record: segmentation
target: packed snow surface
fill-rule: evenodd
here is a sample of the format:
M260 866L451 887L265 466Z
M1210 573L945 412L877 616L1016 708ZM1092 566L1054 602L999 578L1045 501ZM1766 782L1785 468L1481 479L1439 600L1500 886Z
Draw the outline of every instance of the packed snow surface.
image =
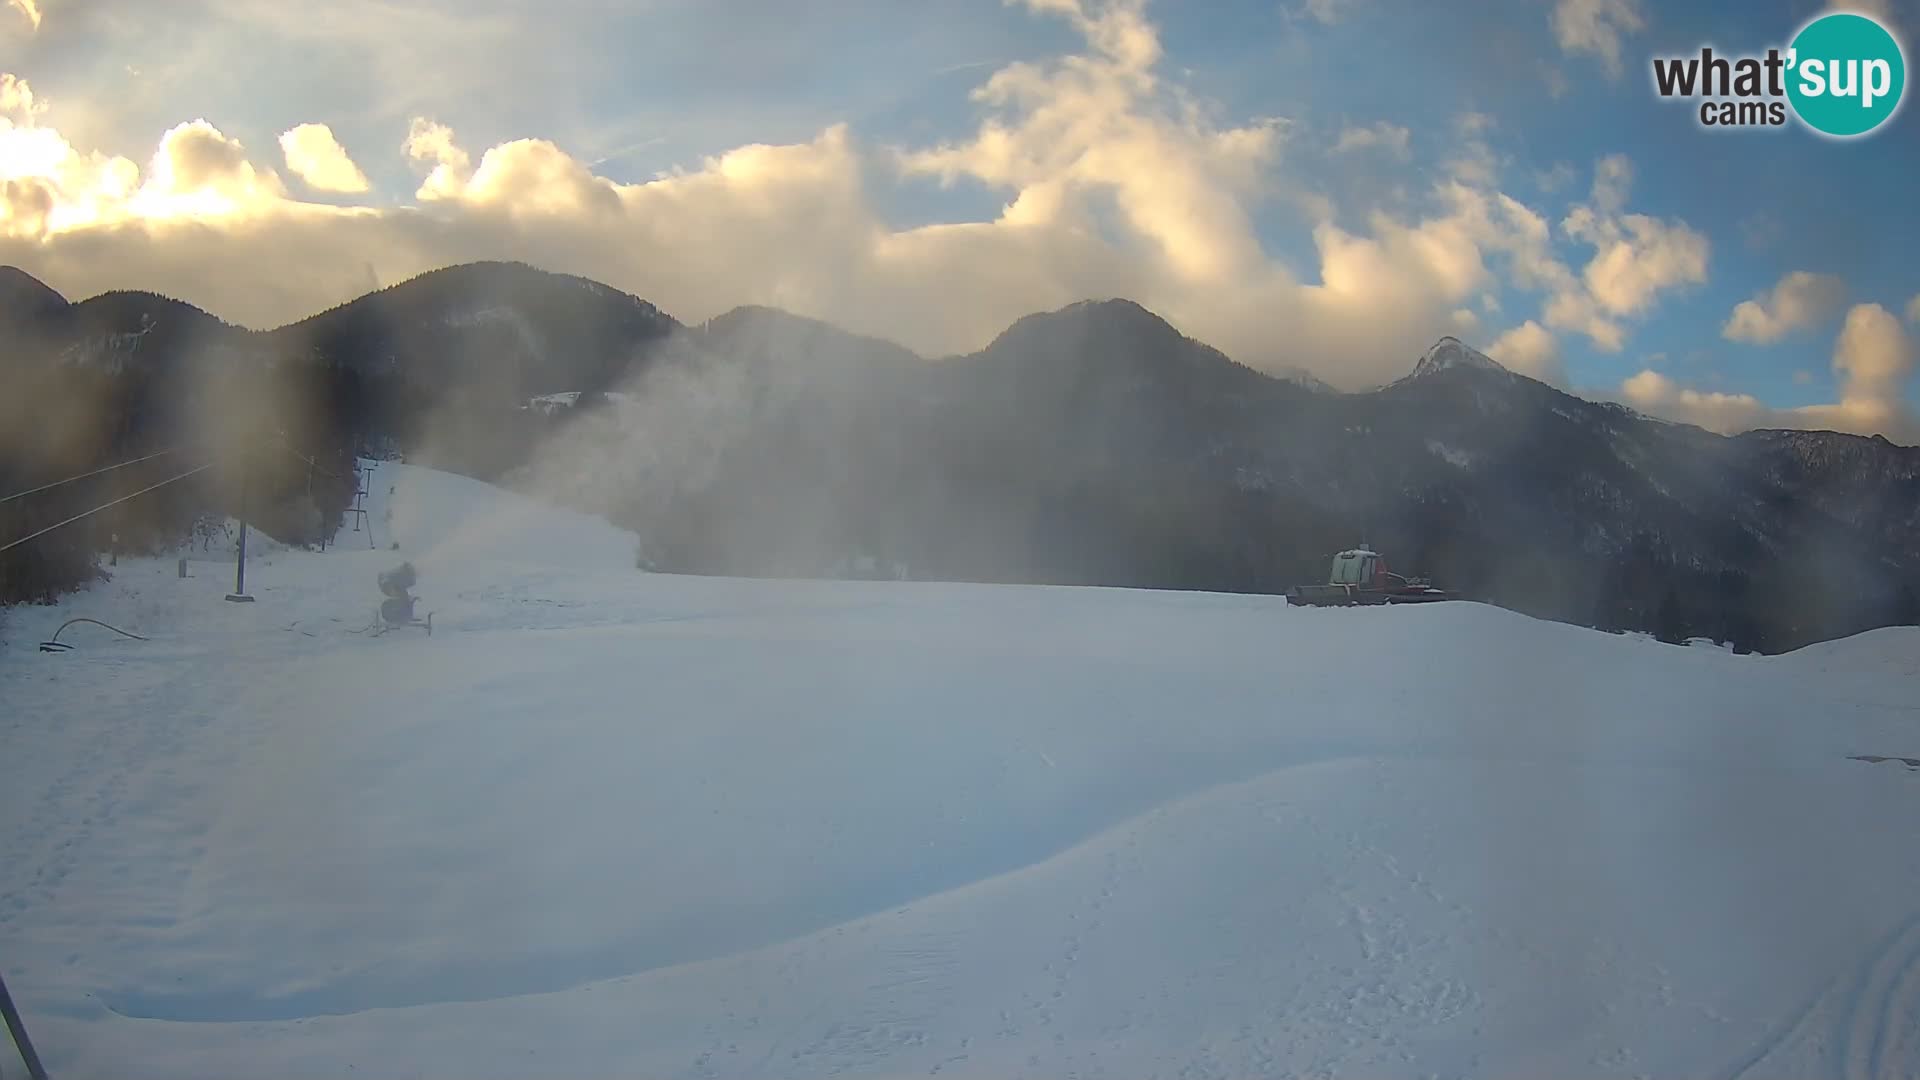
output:
M1920 1074L1920 771L1852 756L1920 757L1920 630L1889 630L1775 659L1663 646L1468 605L1290 610L1281 598L1085 589L679 578L637 572L629 534L462 479L385 463L373 471L370 527L324 552L270 550L249 568L250 605L226 604L231 564L200 552L182 581L171 558L121 562L114 579L53 608L6 611L0 680L0 966L56 1079L100 1077L1526 1076L1885 1077ZM370 633L377 574L410 559L435 629ZM63 656L34 649L68 615L93 615L152 638L140 643L77 625Z

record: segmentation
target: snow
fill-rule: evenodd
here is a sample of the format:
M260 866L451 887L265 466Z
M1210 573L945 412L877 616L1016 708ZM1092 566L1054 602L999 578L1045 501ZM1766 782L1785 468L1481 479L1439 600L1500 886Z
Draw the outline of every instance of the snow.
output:
M140 331L96 335L77 342L62 351L61 362L68 365L97 366L117 375L131 361L155 326L150 316L143 316L143 325Z
M1878 628L1841 641L1820 643L1806 647L1780 659L1808 674L1847 677L1855 675L1886 675L1920 678L1920 626ZM1915 701L1916 709L1920 709L1920 701Z
M529 399L526 408L547 415L573 408L580 395L580 391L569 391L536 396Z
M1313 392L1331 394L1340 393L1337 389L1305 368L1297 366L1288 366L1274 372L1275 377L1298 385Z
M1272 475L1265 470L1249 466L1241 465L1234 468L1234 484L1237 490L1245 492L1261 492L1270 491L1275 485Z
M498 304L451 312L444 317L444 324L450 327L464 328L494 323L524 323L521 313L515 306L508 304Z
M1414 378L1457 367L1474 368L1506 373L1507 369L1488 356L1466 345L1456 338L1449 336L1440 339L1417 363L1409 378Z
M1471 469L1475 462L1474 455L1470 452L1453 447L1437 440L1427 440L1428 451L1459 469Z
M456 477L382 463L370 483L373 528L321 553L281 549L248 568L255 605L224 604L232 565L201 554L181 581L171 559L123 560L114 579L55 608L9 609L0 634L0 966L58 1080L89 1077L958 1076L1913 1075L1920 1058L1920 774L1849 757L1920 755L1915 631L1883 631L1773 659L1649 644L1468 604L1289 610L1281 597L891 582L741 581L640 573L629 533ZM367 634L378 572L411 559L434 630ZM151 636L145 644L75 626L76 652L41 655L32 645L77 613Z
M551 415L569 410L577 406L581 391L565 391L531 397L524 408L546 415ZM628 393L617 391L606 391L603 395L607 401L617 406L630 408L638 406L638 399Z

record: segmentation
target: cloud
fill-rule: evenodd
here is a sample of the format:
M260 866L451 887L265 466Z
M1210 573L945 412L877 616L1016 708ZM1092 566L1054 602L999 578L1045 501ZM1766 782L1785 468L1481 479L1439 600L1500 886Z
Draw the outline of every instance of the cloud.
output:
M36 104L32 86L12 73L0 73L0 115L22 119L32 119L47 107Z
M1598 57L1609 76L1618 77L1622 70L1622 38L1645 28L1645 19L1636 0L1559 0L1552 13L1551 22L1558 45L1568 54L1588 53Z
M1700 391L1680 385L1668 376L1650 369L1644 369L1621 383L1620 392L1625 402L1647 413L1697 425L1713 431L1734 433L1768 425L1772 412L1752 395Z
M1534 175L1535 184L1543 191L1548 192L1557 191L1574 181L1577 176L1576 170L1567 162L1557 162L1548 169L1537 171Z
M1835 347L1833 369L1842 380L1842 398L1890 402L1899 402L1903 386L1914 367L1913 343L1898 318L1878 304L1860 304L1850 309Z
M1361 128L1348 127L1342 131L1333 147L1333 152L1337 154L1365 151L1377 151L1392 157L1404 160L1410 156L1410 128L1381 121L1369 127Z
M1644 411L1728 433L1760 427L1829 429L1860 434L1877 434L1908 444L1920 441L1920 422L1905 397L1915 366L1915 345L1897 316L1877 304L1859 304L1849 310L1834 347L1832 366L1839 383L1839 402L1773 410L1748 394L1703 393L1680 385L1658 372L1644 370L1621 384L1622 398Z
M667 142L665 136L656 136L625 145L606 152L589 163L590 167L597 167ZM972 67L985 66L981 64L970 64L963 67Z
M31 29L37 31L42 23L43 13L36 0L8 0L8 5L23 15L29 22Z
M1324 25L1332 25L1344 19L1356 4L1358 0L1303 0L1298 10L1298 15L1311 19Z
M472 208L486 208L513 215L562 218L580 222L599 215L616 214L621 207L620 187L591 173L590 169L547 140L523 139L502 144L486 151L478 167L462 182L452 179L453 173L440 174L445 165L436 168L436 175L443 175L436 197L457 200Z
M413 162L430 164L431 170L416 193L416 198L425 201L453 198L463 189L470 175L471 160L469 154L455 143L452 128L427 118L415 117L402 147Z
M1747 247L1756 252L1765 252L1779 244L1787 229L1781 218L1765 211L1758 211L1743 218L1737 226Z
M330 114L394 123L452 102L497 114L521 110L550 115L567 104L568 77L582 78L609 59L605 53L579 47L579 39L619 17L611 6L592 0L550 0L533 17L500 0L460 3L449 0L331 0L312 4L269 0L89 0L75 16L87 15L102 52L142 66L144 92L205 102L211 93L248 96L258 103L300 102L297 86L326 86Z
M1920 294L1917 294L1908 304L1905 311L1907 319L1912 322L1920 323Z
M1496 126L1493 117L1481 112L1470 111L1455 116L1453 124L1457 138L1455 151L1444 164L1447 173L1456 181L1480 187L1496 186L1504 164L1488 142L1488 134Z
M1591 203L1594 211L1601 214L1616 214L1623 209L1633 180L1633 169L1630 161L1624 154L1613 154L1601 159L1596 163L1591 192Z
M116 220L121 216L113 209L132 199L139 182L139 167L124 158L79 153L56 131L38 125L42 108L28 83L11 75L0 75L0 238L39 239L53 232Z
M1637 214L1613 221L1577 215L1566 224L1567 232L1594 245L1596 253L1583 272L1591 296L1611 315L1638 315L1651 307L1662 290L1681 285L1706 282L1709 246L1704 236L1687 226Z
M1622 214L1633 177L1627 157L1615 154L1597 162L1589 203L1574 207L1560 225L1565 234L1595 249L1580 275L1585 290L1570 288L1564 280L1557 280L1547 312L1548 325L1581 330L1601 349L1616 351L1624 344L1618 318L1639 316L1651 309L1665 290L1706 282L1711 247L1705 236L1683 223L1640 214Z
M41 243L94 230L114 230L130 225L153 228L190 221L200 225L230 223L274 211L283 205L287 191L276 173L254 167L241 144L202 119L180 124L164 134L144 173L129 159L77 151L55 130L0 117L0 239ZM110 270L113 253L97 247L103 270Z
M1557 341L1552 333L1535 321L1529 320L1503 334L1488 347L1486 354L1512 371L1561 388L1566 387L1566 376L1561 360Z
M249 161L244 146L202 119L175 126L163 136L149 167L147 180L136 197L140 216L165 218L180 216L218 217L247 212L284 197L286 189L272 170L259 170Z
M396 148L417 171L414 205L333 205L290 196L275 172L250 162L241 144L203 121L175 128L147 167L75 149L59 132L27 121L1 134L0 169L15 173L0 231L0 261L19 263L73 296L117 287L161 289L247 325L268 326L302 317L363 292L370 277L389 283L444 264L504 256L601 279L695 322L744 303L772 304L937 355L979 348L1018 316L1092 297L1130 296L1245 363L1273 370L1303 364L1342 388L1374 385L1400 375L1441 334L1475 334L1486 297L1504 293L1510 321L1538 325L1501 348L1551 375L1541 338L1578 333L1614 349L1671 284L1703 274L1704 247L1683 224L1629 214L1631 168L1603 161L1578 231L1503 191L1492 118L1468 113L1455 123L1474 165L1438 172L1429 189L1342 217L1331 203L1289 220L1304 255L1283 259L1267 250L1254 218L1261 206L1312 207L1314 199L1288 181L1288 123L1270 118L1230 120L1163 72L1159 36L1139 1L1026 0L1027 10L1071 25L1085 44L1067 55L1001 66L973 91L974 125L948 142L890 147L866 145L847 124L828 124L807 140L737 146L636 184L608 180L556 139L523 139L470 150L444 121L416 115ZM873 187L903 178L983 188L1001 203L986 216L907 227L890 224ZM1595 248L1585 272L1562 253Z
M1555 229L1543 215L1511 196L1457 181L1454 190L1468 228L1478 245L1506 257L1511 283L1519 289L1545 294L1541 320L1546 328L1581 333L1602 351L1617 352L1624 347L1628 333L1627 321L1647 314L1667 290L1705 281L1709 249L1706 238L1681 222L1622 212L1631 189L1632 167L1622 154L1598 161L1589 200L1573 207L1559 226L1558 236L1592 247L1594 254L1578 274L1557 254Z
M1161 47L1137 0L1123 0L1088 13L1077 0L1026 0L1033 9L1067 14L1095 51L1051 68L1021 62L998 71L973 96L977 102L1011 115L990 117L971 140L903 156L907 173L936 176L949 183L964 177L1017 193L1002 219L1014 225L1092 228L1088 195L1111 196L1128 231L1148 243L1182 279L1218 282L1258 267L1262 261L1243 199L1277 149L1279 131L1270 123L1215 130L1194 112L1161 112L1156 67Z
M1835 346L1832 365L1840 386L1839 400L1836 404L1809 406L1794 411L1803 422L1794 426L1819 426L1865 434L1878 434L1906 443L1920 442L1920 422L1907 402L1905 392L1915 365L1914 344L1898 317L1878 304L1861 304L1850 308Z
M300 125L282 134L279 139L288 169L315 190L340 193L364 193L370 189L369 181L338 141L327 125L310 123Z
M45 110L45 105L38 102L30 84L10 73L0 73L0 118L4 118L10 122L25 125L33 124Z
M1484 134L1496 126L1496 120L1488 113L1476 111L1467 111L1456 116L1454 122L1456 129L1463 135L1475 136Z
M1737 305L1722 330L1722 337L1728 340L1754 344L1773 344L1792 333L1815 326L1837 311L1845 296L1845 283L1835 275L1796 271L1785 275L1771 291Z

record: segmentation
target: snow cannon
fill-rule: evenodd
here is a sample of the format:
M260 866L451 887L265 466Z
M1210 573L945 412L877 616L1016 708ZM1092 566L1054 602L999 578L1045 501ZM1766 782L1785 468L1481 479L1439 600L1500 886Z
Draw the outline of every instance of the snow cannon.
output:
M431 637L432 629L432 614L428 613L424 620L415 617L415 607L417 600L410 591L417 582L417 573L411 562L405 562L396 567L380 573L377 578L379 589L386 598L380 604L377 617L380 634L390 629L409 627L424 628Z

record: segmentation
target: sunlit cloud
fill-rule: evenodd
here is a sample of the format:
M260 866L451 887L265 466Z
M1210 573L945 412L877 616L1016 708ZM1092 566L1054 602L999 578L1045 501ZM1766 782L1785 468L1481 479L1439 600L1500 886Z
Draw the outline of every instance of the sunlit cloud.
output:
M1645 19L1637 0L1559 0L1551 14L1551 23L1558 45L1568 54L1589 54L1598 58L1608 75L1616 77L1622 73L1623 39L1645 28Z
M1728 340L1756 344L1773 344L1795 332L1813 327L1836 313L1845 297L1845 283L1835 275L1796 271L1786 275L1769 292L1738 304L1722 329L1722 336Z
M45 110L45 106L38 101L28 82L10 73L0 73L0 117L12 123L31 126Z
M366 176L354 162L327 125L310 123L300 125L282 134L279 141L285 157L288 170L317 191L353 194L368 192L371 185Z
M1530 320L1498 337L1487 349L1487 355L1511 370L1558 387L1566 387L1567 381L1557 341L1551 332L1536 322Z
M1681 222L1660 219L1646 215L1623 213L1632 179L1632 166L1624 154L1607 156L1598 163L1589 204L1575 207L1561 225L1568 235L1591 246L1596 252L1582 272L1590 299L1609 316L1636 316L1648 310L1664 290L1706 282L1710 246L1705 236Z
M9 6L25 17L33 30L37 31L42 24L43 14L37 0L7 0Z
M1774 424L1774 413L1753 395L1703 391L1682 385L1667 375L1651 369L1644 369L1623 381L1619 391L1624 401L1649 414L1692 424L1714 431L1731 433Z
M150 221L190 218L200 221L253 216L275 210L286 198L285 186L275 172L256 168L240 141L229 137L203 119L178 125L165 134L149 166L146 179L128 205L129 216Z
M1833 368L1843 381L1843 398L1893 403L1900 399L1903 385L1912 373L1915 360L1913 342L1898 318L1878 304L1860 304L1849 310L1833 354Z
M416 193L416 198L425 201L455 197L464 187L470 174L471 157L454 142L454 132L447 126L426 118L413 118L403 149L415 163L423 163L431 169Z
M829 123L804 140L738 146L630 184L599 175L593 156L554 137L473 144L429 112L385 136L389 163L413 167L413 206L378 199L314 201L208 120L174 126L144 163L79 147L50 126L26 82L0 79L0 261L18 263L71 295L138 286L176 295L249 326L289 322L385 283L450 263L501 256L595 277L695 322L744 303L771 304L938 355L977 349L1020 315L1093 297L1128 296L1256 368L1304 368L1345 389L1395 379L1442 333L1474 339L1515 370L1564 386L1563 344L1579 341L1617 352L1667 296L1707 280L1711 248L1689 223L1636 208L1631 161L1615 154L1595 163L1589 192L1568 209L1531 204L1508 187L1498 124L1484 112L1461 113L1427 189L1397 191L1390 206L1342 207L1293 179L1290 161L1311 155L1332 169L1367 154L1412 157L1411 129L1386 120L1310 146L1287 117L1228 118L1167 70L1158 30L1139 1L1022 0L1035 18L1064 20L1084 44L1065 55L998 66L973 89L974 119L960 136L916 145L876 145L847 123ZM349 157L329 126L298 123L280 139L284 170L303 190L370 197L379 162ZM903 178L992 191L999 208L979 218L903 227L888 222L880 186ZM1278 207L1280 229L1293 228L1285 256L1270 248L1255 220ZM1640 381L1643 400L1687 403L1686 388Z
M1410 128L1382 121L1368 127L1350 127L1342 130L1333 148L1335 154L1371 151L1379 152L1391 157L1404 159L1410 155Z
M1832 353L1832 367L1840 390L1838 402L1787 409L1771 409L1751 395L1704 392L1683 386L1659 372L1644 369L1621 385L1622 399L1644 411L1728 433L1758 427L1817 428L1864 434L1877 434L1905 442L1920 440L1920 422L1906 398L1916 364L1914 341L1897 316L1879 304L1858 304L1848 311Z

